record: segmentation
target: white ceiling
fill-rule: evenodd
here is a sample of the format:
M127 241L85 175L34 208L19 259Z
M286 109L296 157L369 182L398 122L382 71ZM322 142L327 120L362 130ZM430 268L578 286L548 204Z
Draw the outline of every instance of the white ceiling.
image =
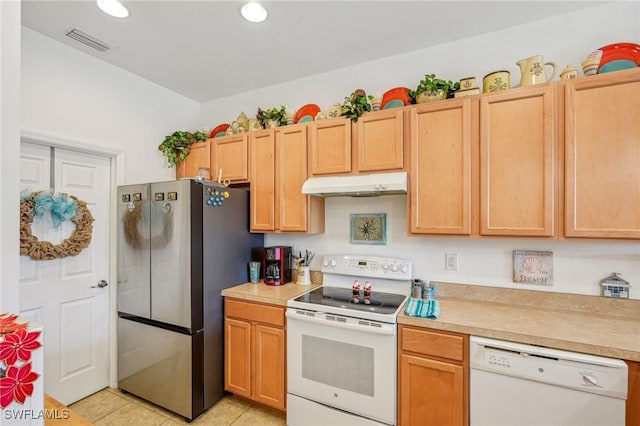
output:
M127 19L112 18L100 11L94 1L22 0L22 23L27 27L199 102L206 101L352 65L498 30L597 5L603 1L406 1L262 1L270 14L263 24L254 24L244 21L239 14L242 1L178 1L122 0L131 12ZM74 27L113 46L109 51L101 53L65 36Z

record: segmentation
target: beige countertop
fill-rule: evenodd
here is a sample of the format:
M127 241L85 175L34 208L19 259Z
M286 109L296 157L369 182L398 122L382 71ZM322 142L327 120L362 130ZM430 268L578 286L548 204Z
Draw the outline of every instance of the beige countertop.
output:
M321 284L302 285L298 285L293 282L278 286L273 286L267 285L261 280L259 284L247 283L238 285L233 287L222 290L222 296L259 302L282 306L286 306L286 301L319 286Z
M406 316L402 312L398 317L398 323L518 342L635 361L640 361L640 300L619 300L593 296L446 283L436 283L436 299L440 300L441 312L438 321ZM293 282L280 286L268 286L261 282L257 284L245 283L222 291L222 296L284 306L288 300L319 286L319 281L309 286L298 285Z
M640 361L640 300L615 300L594 296L575 295L450 284L436 283L437 298L440 302L441 314L437 320L410 317L401 312L398 318L398 323L531 344L628 360Z

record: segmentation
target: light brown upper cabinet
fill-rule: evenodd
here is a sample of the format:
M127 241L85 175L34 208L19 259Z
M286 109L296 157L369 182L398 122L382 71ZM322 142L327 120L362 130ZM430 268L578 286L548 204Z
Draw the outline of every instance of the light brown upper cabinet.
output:
M467 235L471 234L472 198L472 147L477 141L477 103L468 98L447 101L421 104L409 109L411 171L409 205L409 232L413 234L448 234Z
M309 196L301 193L302 185L307 178L307 138L308 126L303 124L275 128L250 133L251 137L250 143L251 151L250 161L251 165L251 230L258 232L294 232L317 233L324 232L324 198Z
M565 235L569 237L613 238L640 238L640 70L634 69L599 75L567 83L564 87L565 113Z
M308 160L310 176L324 175L346 173L350 173L352 169L351 121L347 119L335 118L336 119L322 120L313 122L309 127L310 133L310 140Z
M358 172L378 172L400 170L404 168L403 108L394 108L363 114L354 125L354 147L356 155Z
M176 165L176 179L179 179L187 177L191 178L197 176L200 167L205 167L210 168L211 162L210 156L211 158L210 140L206 140L206 141L194 143L190 146L190 152L185 161L181 162Z
M315 233L324 232L324 198L302 194L302 186L308 176L307 167L307 136L308 126L301 124L293 126L287 126L276 130L276 189L275 193L276 201L276 228L283 232L289 232L293 231Z
M243 134L226 136L210 139L211 147L211 179L215 181L220 177L224 180L228 179L232 183L242 183L249 182L250 178L249 169L249 134Z
M313 122L310 127L309 175L313 176L352 173L366 173L405 170L405 164L404 125L403 120L404 108L399 108L366 113L358 118L358 122L354 123L347 119L339 118Z
M532 236L554 237L554 221L556 196L554 163L557 153L557 131L555 127L557 110L556 84L544 84L481 96L480 98L480 235Z
M250 231L261 232L275 231L275 136L275 130L274 128L250 132L250 173L252 178L250 184Z

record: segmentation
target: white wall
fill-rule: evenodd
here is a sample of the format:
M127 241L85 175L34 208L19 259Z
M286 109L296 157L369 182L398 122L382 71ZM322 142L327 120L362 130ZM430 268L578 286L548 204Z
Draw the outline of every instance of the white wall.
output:
M161 87L151 82L42 35L26 27L22 27L22 79L21 92L22 108L21 129L25 131L78 142L82 145L124 152L124 183L138 183L148 181L170 180L175 178L175 170L167 168L164 156L156 149L167 134L179 129L190 130L196 128L200 104Z
M213 127L221 123L230 123L243 111L250 117L254 116L258 107L267 108L284 104L293 112L306 103L315 103L325 111L335 102L340 102L355 89L362 88L369 94L381 94L393 87L403 86L414 89L425 73L435 73L439 77L454 81L474 75L478 86L482 88L482 76L496 70L510 70L512 87L519 84L520 74L516 61L535 55L543 55L546 61L556 61L559 74L568 63L581 70L581 61L595 49L616 42L638 42L640 38L640 1L624 1L593 7L568 15L555 17L534 23L378 60L261 89L221 99L203 103L200 116L200 127ZM319 35L320 42L329 42L327 38Z
M18 295L17 284L19 275L17 267L19 256L19 165L20 115L20 24L21 14L19 1L10 2L0 1L0 193L3 199L0 205L0 312L18 312Z
M430 280L594 295L599 293L598 281L613 272L619 272L632 285L631 298L640 299L640 244L636 242L612 242L592 240L551 241L521 238L492 238L470 239L455 237L406 237L406 196L386 196L368 199L346 198L329 198L326 203L326 233L315 236L303 236L287 234L266 236L266 245L284 244L311 250L320 254L341 252L375 254L408 258L414 262L415 276ZM241 110L252 116L259 106L268 107L285 104L293 111L305 103L317 103L324 111L334 102L339 102L356 88L363 88L370 94L381 93L397 85L414 88L425 73L433 73L454 81L466 76L475 76L480 87L482 77L491 71L505 69L511 72L513 87L519 83L520 72L515 63L520 59L539 54L557 63L560 72L568 63L578 69L585 56L601 46L622 41L637 42L640 38L640 2L620 2L598 6L569 15L556 17L474 38L459 41L302 79L203 104L199 126L212 127L220 123L233 121ZM554 283L551 287L517 284L511 282L513 249L548 250L554 253ZM388 242L386 246L349 245L349 213L388 213ZM455 272L444 271L444 253L459 253L459 270ZM319 269L318 258L311 269Z

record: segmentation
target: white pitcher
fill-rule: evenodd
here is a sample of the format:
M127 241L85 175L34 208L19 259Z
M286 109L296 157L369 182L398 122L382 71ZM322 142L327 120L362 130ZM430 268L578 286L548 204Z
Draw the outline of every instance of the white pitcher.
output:
M518 61L516 64L520 67L521 75L521 81L520 86L522 87L546 82L552 80L556 73L556 66L555 62L544 62L543 55L537 55ZM552 66L552 72L549 78L547 77L544 70L544 66Z

